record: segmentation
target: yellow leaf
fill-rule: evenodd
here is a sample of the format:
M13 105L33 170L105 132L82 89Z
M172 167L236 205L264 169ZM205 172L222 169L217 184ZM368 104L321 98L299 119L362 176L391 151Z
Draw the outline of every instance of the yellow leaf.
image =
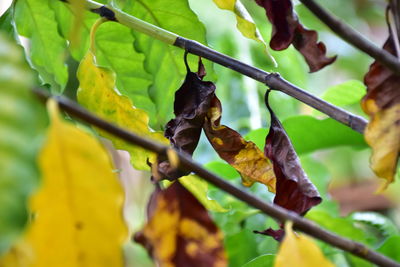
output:
M70 37L69 37L72 48L76 48L80 45L80 41L81 31L83 25L84 19L85 5L85 1L83 0L69 0L69 1L72 11L74 15L74 21L73 26L70 33L69 32Z
M25 254L29 263L23 266L43 266L72 267L76 266L95 267L124 266L122 245L126 241L128 234L122 215L123 209L123 191L118 179L114 172L110 157L100 143L92 136L60 118L57 105L54 101L50 100L48 104L51 122L46 141L39 158L39 164L42 175L42 184L40 190L31 198L30 207L34 215L31 223L24 238L12 253L15 253L23 249L20 257L5 256L8 261L6 267L14 267L13 258L21 262Z
M365 139L372 149L371 163L371 167L377 176L386 179L386 180L378 191L382 191L387 188L388 185L393 182L396 171L400 146L400 124L395 122L399 122L400 107L399 103L389 108L380 110L374 114L365 131Z
M77 95L78 102L88 109L104 119L110 121L139 135L147 137L165 144L169 144L168 140L165 138L161 132L156 132L148 127L149 119L148 114L143 110L134 107L130 99L119 94L115 85L115 73L105 68L95 65L96 58L93 52L89 51L80 63L77 74L80 85ZM103 131L97 130L101 135L111 140L116 148L128 151L131 156L131 162L136 169L145 170L150 170L146 161L155 162L155 154L144 149L130 144ZM94 33L99 24L95 24L91 34L92 50L94 50Z
M335 267L332 263L325 258L319 247L315 244L313 240L308 237L304 235L298 234L300 235L295 234L292 229L292 222L287 222L285 225L285 236L282 242L277 255L276 255L274 267L285 267L289 266L304 267Z
M267 45L264 40L258 29L251 16L245 7L240 0L213 0L216 5L221 9L227 10L232 12L235 14L237 22L237 27L240 32L247 38L254 40L260 43L264 46L264 50L266 54L275 66L278 66L273 56L269 54L268 50Z
M180 183L196 197L197 199L207 210L215 212L227 212L228 210L224 208L215 200L209 198L207 194L208 190L208 183L195 175L187 175L189 176L184 176L180 178L179 179Z

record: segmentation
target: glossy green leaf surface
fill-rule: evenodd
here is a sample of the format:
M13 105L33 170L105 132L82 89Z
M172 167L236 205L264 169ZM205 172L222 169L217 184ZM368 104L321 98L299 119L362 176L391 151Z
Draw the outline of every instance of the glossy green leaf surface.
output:
M14 16L18 34L30 39L30 58L33 65L37 70L44 83L50 84L53 92L60 93L64 90L68 77L67 68L64 62L64 55L66 47L66 41L60 35L58 31L58 25L53 11L49 5L49 1L37 0L18 0L15 5L15 12Z

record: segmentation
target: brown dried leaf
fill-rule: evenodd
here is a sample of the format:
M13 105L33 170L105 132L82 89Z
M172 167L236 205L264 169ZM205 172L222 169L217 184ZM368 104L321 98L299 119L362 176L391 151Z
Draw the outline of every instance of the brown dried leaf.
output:
M161 267L186 266L203 267L201 266L220 267L228 266L223 246L223 237L222 233L213 222L205 209L196 198L177 181L164 190L158 188L152 195L148 205L148 221L142 231L136 233L134 240L145 247Z
M316 31L305 29L303 25L300 23L298 18L293 9L293 5L291 0L255 0L257 4L265 9L269 20L273 26L272 37L270 43L271 48L278 51L286 49L291 44L302 54L310 68L310 72L315 72L332 63L336 60L336 57L326 57L326 47L322 42L318 42L318 36Z
M319 204L322 200L316 188L308 178L302 167L299 159L288 136L280 122L268 104L268 92L266 98L266 103L271 115L271 126L266 140L265 149L265 155L272 161L274 170L276 177L276 195L274 199L274 204L278 205L284 208L303 216L306 212L314 206ZM269 229L261 233L273 236L276 240L281 240L284 233L282 229L276 230Z
M206 75L204 67L200 59L198 73L191 72L185 56L185 62L187 69L187 74L184 82L180 88L175 92L174 112L176 117L168 122L166 126L165 135L170 141L172 145L176 150L192 155L199 141L204 120L212 98L214 96L215 86L212 82L202 81L203 77ZM175 179L188 173L177 171L170 166L169 162L165 161L160 163L159 168L160 172L170 179Z
M209 141L220 157L226 161L240 173L243 185L247 186L251 186L255 181L266 185L271 192L275 192L275 176L273 172L271 163L257 146L253 142L244 140L244 139L239 133L228 127L220 124L222 109L221 104L218 98L215 95L211 102L211 104L204 125L204 130Z
M369 115L371 119L364 132L366 142L372 147L371 167L377 176L387 179L380 190L384 190L389 184L393 182L396 171L400 149L400 92L399 87L400 81L400 77L396 75L378 62L374 62L370 67L369 71L364 78L364 82L367 87L367 93L364 97L361 104L364 111ZM382 47L395 56L394 42L391 36Z

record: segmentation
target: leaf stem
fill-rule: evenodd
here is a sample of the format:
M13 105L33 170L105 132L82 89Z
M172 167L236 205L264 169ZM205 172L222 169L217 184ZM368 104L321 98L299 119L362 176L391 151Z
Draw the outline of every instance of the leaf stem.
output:
M226 67L267 85L271 89L280 91L295 98L304 103L318 110L332 118L340 122L358 132L363 133L366 126L367 122L364 118L355 115L331 104L307 92L283 79L278 73L269 73L249 65L223 54L209 48L195 41L181 37L177 35L125 13L115 8L105 6L92 0L86 0L86 8L95 13L110 20L118 22L130 28L141 32L168 44L182 48L191 53L202 57Z
M370 249L365 245L337 235L322 228L313 222L302 217L293 212L287 210L278 206L267 203L249 193L240 189L202 167L202 165L193 161L189 155L175 151L179 161L179 168L183 170L188 170L194 172L200 177L205 180L231 195L281 222L292 221L296 229L327 243L380 266L400 267L400 264L381 254ZM154 141L137 135L104 120L91 113L74 102L62 96L53 96L44 90L36 89L32 91L43 101L52 98L59 103L59 107L68 113L68 114L118 137L125 141L156 153L163 157L167 157L167 152L170 148Z

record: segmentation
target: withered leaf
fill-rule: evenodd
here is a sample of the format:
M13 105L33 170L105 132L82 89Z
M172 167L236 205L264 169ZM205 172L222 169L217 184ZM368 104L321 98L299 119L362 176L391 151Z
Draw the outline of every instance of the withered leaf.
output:
M187 62L187 54L185 54L185 62L187 70L187 74L183 84L175 93L174 110L175 118L169 121L166 126L165 135L170 141L172 145L176 150L192 155L199 141L204 120L216 88L212 82L202 81L203 78L206 74L205 69L200 58L198 73L191 72ZM165 161L160 163L159 168L160 172L170 179L174 179L189 174L173 170L168 162Z
M386 179L386 181L381 188L381 190L385 189L388 185L394 181L400 149L400 92L399 88L400 80L400 76L396 75L391 71L376 61L371 66L364 78L364 82L367 87L367 93L362 100L362 109L369 115L371 119L364 132L366 142L372 147L371 167L377 176ZM395 55L394 43L392 37L389 37L383 47L387 51Z
M269 92L266 93L266 104L271 116L271 124L269 132L266 138L265 151L265 155L272 161L274 170L276 177L276 195L274 199L274 204L278 205L284 208L303 216L306 212L314 206L319 204L322 200L316 188L308 178L301 166L300 161L294 148L282 125L272 110L268 103L268 96ZM269 229L261 233L273 236L276 240L281 240L284 233L282 229L276 230Z
M244 138L236 131L226 126L220 124L222 109L221 104L218 98L215 95L211 101L210 108L205 119L204 128L205 133L209 141L220 157L226 161L240 173L243 185L250 186L256 182L265 184L271 192L275 192L275 175L274 175L271 162L267 159L263 153L253 142L244 140Z
M220 267L228 266L223 246L223 234L212 221L206 210L194 196L179 183L179 181L175 181L171 186L163 190L157 188L151 197L148 206L148 221L143 230L135 234L134 240L144 246L161 267L201 266Z
M310 72L315 72L332 63L336 60L336 57L326 57L326 47L322 42L318 42L318 35L316 31L307 29L302 25L293 9L293 5L291 0L255 0L257 4L265 9L269 20L273 26L272 37L270 43L271 48L278 51L286 49L291 44L302 54L310 68Z

